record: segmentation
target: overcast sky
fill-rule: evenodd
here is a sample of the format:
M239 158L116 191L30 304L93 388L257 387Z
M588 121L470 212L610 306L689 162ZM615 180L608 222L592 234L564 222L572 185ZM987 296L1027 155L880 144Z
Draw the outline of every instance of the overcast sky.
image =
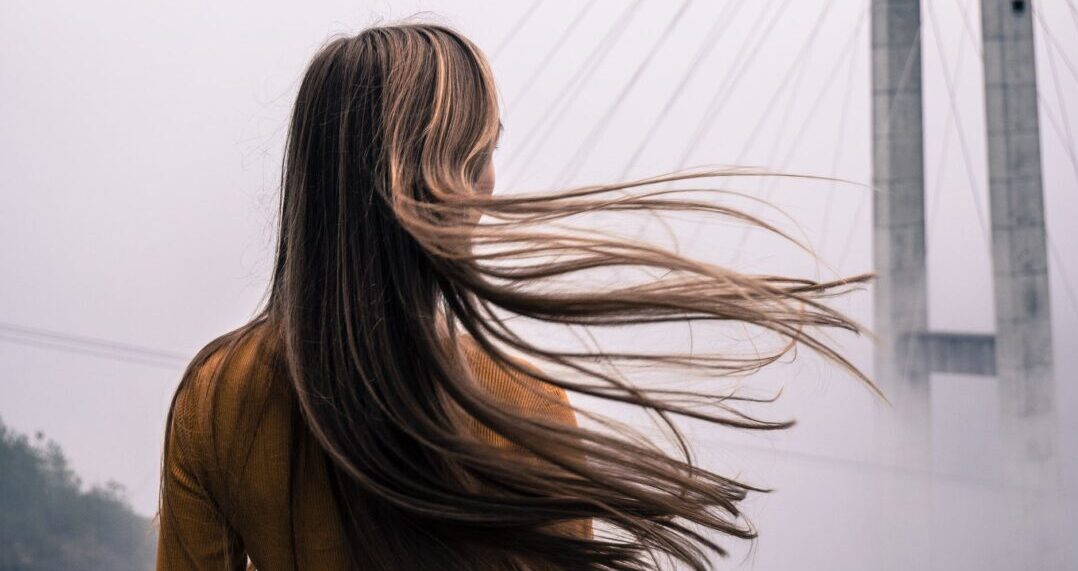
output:
M331 35L414 14L459 28L492 57L504 107L505 134L497 158L499 193L654 174L683 166L744 163L869 183L871 171L867 0L659 1L540 2L419 1L199 2L2 0L0 9L0 292L0 419L22 432L43 431L62 445L76 470L89 482L120 481L139 512L154 512L164 415L183 364L208 340L243 323L253 312L269 276L280 150L295 89L308 58ZM929 473L889 468L877 460L876 422L883 408L851 379L810 358L763 376L787 387L778 411L799 418L800 426L782 436L715 435L695 428L713 466L745 471L779 491L748 503L763 535L754 552L733 559L747 568L1015 568L1033 553L1043 565L1078 561L1074 545L1017 531L1030 510L1021 493L986 476L995 464L999 395L994 379L939 375L933 380L934 466ZM979 12L976 0L933 0L923 15L930 322L935 329L988 332L994 329L988 241L983 219L987 203ZM1050 240L1051 296L1064 469L1076 474L1078 331L1078 167L1072 142L1078 127L1078 16L1067 0L1044 0L1035 4L1044 186ZM871 270L871 195L861 186L787 181L738 184L787 208L826 262L842 275ZM830 276L835 273L741 228L705 228L674 222L685 252L745 269ZM37 329L160 350L154 364L79 353L81 345L38 335ZM870 324L871 293L845 300L842 307ZM857 365L872 366L868 341L842 338ZM1078 532L1073 508L1050 512L1061 534ZM895 491L887 512L878 512L881 490ZM1077 504L1072 486L1055 506Z

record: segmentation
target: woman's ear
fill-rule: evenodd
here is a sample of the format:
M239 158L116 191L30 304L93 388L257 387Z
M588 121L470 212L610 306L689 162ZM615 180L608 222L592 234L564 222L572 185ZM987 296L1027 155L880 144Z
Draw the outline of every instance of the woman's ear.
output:
M481 174L476 186L477 191L486 195L491 195L494 190L496 177L493 159L489 158Z

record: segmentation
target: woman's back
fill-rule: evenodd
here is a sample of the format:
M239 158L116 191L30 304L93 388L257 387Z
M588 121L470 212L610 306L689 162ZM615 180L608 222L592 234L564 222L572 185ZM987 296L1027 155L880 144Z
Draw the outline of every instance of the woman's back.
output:
M225 569L227 554L247 554L258 569L340 570L350 568L345 533L337 513L326 456L302 422L291 385L262 355L273 355L273 348L259 354L259 344L271 342L266 321L241 340L232 359L223 360L224 350L215 350L177 395L164 469L182 492L171 495L169 517L162 517L158 567L173 569ZM469 337L461 337L461 349L474 376L495 397L518 410L576 425L576 420L565 390L498 367ZM469 417L466 429L481 440L517 454L528 453ZM569 522L574 533L591 536L591 520ZM221 513L221 505L237 506L231 514ZM231 568L241 567L245 561L236 560Z

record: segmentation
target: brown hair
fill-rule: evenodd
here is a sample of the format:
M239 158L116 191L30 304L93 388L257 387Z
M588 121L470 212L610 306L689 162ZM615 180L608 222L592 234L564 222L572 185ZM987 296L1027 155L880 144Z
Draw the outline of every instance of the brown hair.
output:
M799 344L809 347L873 385L814 330L822 327L861 331L858 325L821 301L864 281L868 275L827 282L739 273L641 242L556 225L594 211L638 212L687 211L782 231L737 210L702 198L700 190L656 188L667 183L725 176L723 171L682 172L622 184L590 186L550 192L491 196L475 192L475 184L492 155L500 130L498 98L489 66L479 49L459 33L439 25L407 23L369 28L354 36L333 39L316 54L305 73L292 114L282 174L280 232L275 269L264 307L251 323L203 350L183 377L186 384L201 361L220 346L234 346L258 324L269 324L279 345L274 357L296 396L302 422L329 459L336 503L356 565L365 569L520 570L530 569L619 570L655 568L663 555L699 570L709 568L707 550L726 554L707 530L742 539L756 536L737 505L755 487L706 470L642 440L609 428L610 419L581 410L596 426L574 426L527 416L506 408L477 385L457 353L457 338L463 331L500 366L568 391L635 405L659 414L682 442L673 415L747 429L781 429L792 423L757 419L734 406L749 397L641 387L616 374L617 366L646 364L676 373L746 374L776 360ZM515 316L549 324L604 328L692 321L746 323L786 340L775 352L747 357L705 353L664 354L556 350L530 341L510 322ZM603 288L556 285L556 281L624 267L656 272L660 277ZM509 457L460 431L463 412L541 460ZM595 522L596 537L579 537L556 524L583 519ZM165 477L162 498L167 502L169 479ZM217 500L228 511L228 497Z

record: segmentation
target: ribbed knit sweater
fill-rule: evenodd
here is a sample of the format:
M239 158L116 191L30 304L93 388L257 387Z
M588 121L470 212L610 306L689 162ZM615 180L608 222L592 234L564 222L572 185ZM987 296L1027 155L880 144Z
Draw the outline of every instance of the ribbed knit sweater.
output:
M212 387L209 377L221 358L213 354L176 398L169 444L163 467L175 483L161 507L157 570L206 570L243 569L245 561L226 562L226 545L232 541L260 570L338 571L348 569L345 535L336 514L324 454L301 424L297 430L297 407L291 388L257 363L247 341ZM574 425L577 421L564 389L503 369L465 336L462 350L475 377L506 405ZM471 430L483 440L524 455L528 453L469 417ZM566 522L575 534L592 536L590 519ZM290 477L296 493L301 500L291 504ZM219 506L233 506L235 513L221 513ZM296 464L290 455L298 450L301 456Z

